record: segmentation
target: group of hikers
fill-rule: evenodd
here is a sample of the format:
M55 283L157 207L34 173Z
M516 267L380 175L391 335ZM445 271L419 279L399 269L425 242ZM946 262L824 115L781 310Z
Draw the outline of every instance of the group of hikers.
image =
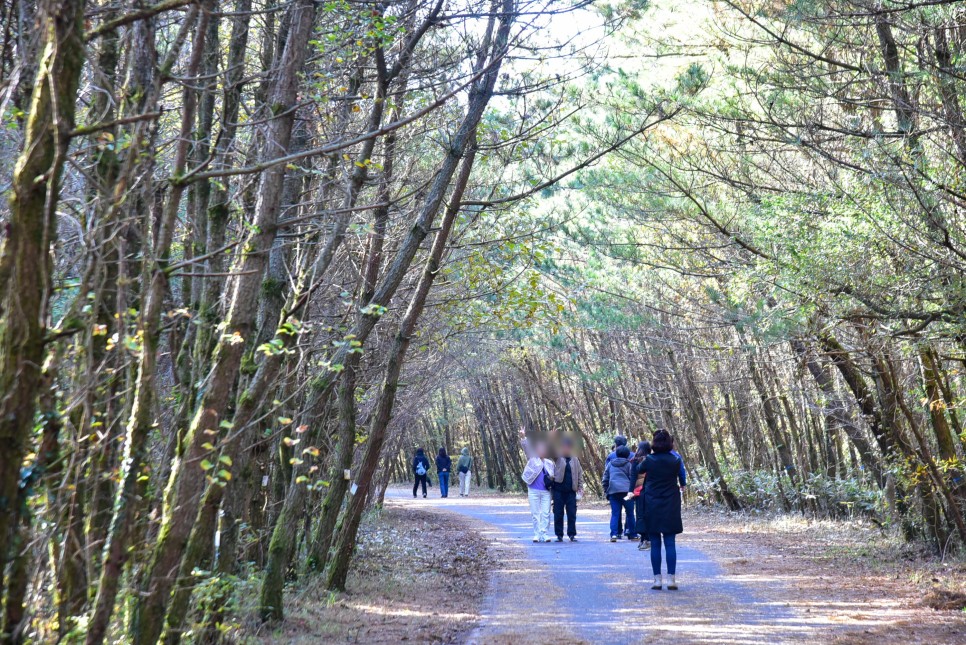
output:
M673 437L665 430L656 431L651 441L640 441L632 455L626 436L615 436L612 452L606 458L601 480L602 488L610 504L610 542L616 542L623 538L639 541L639 550L650 549L654 581L651 589L660 590L666 584L662 571L662 543L667 569L666 589L677 590L675 536L683 532L681 513L681 497L688 480L681 456L675 451ZM554 531L557 543L563 541L563 516L567 516L567 536L571 542L577 541L576 520L576 503L583 495L583 469L573 450L573 440L566 436L561 439L557 458L551 458L547 440L529 441L521 428L519 440L528 459L522 477L527 486L534 533L533 542L549 542L550 503L552 498Z
M427 486L430 485L429 474L431 466L428 458L422 448L418 448L415 454L412 467L415 478L413 489L413 498L417 497L418 490L421 484L423 498L427 498ZM459 483L459 497L469 497L470 486L473 461L468 448L464 446L456 464ZM448 498L450 474L452 470L452 459L448 454L445 447L441 447L435 459L441 497Z
M681 456L674 449L674 439L667 430L657 430L650 441L640 441L632 450L625 436L616 436L601 477L602 488L610 504L610 541L637 540L639 550L649 550L654 579L651 589L677 590L675 536L683 532L681 509L683 492L687 484L687 474ZM584 474L571 436L564 434L552 449L546 437L529 440L521 428L520 441L527 459L522 478L527 487L529 505L532 518L534 543L552 542L550 528L552 520L556 542L563 542L565 534L571 543L577 541L576 519L577 503L584 495ZM421 483L424 499L430 464L422 449L417 449L412 466L416 478L413 490L414 498ZM461 498L468 496L472 461L467 448L463 448L456 466L459 474ZM452 463L444 448L440 448L436 463L442 497L448 497L448 481ZM662 576L662 554L666 565L667 577Z

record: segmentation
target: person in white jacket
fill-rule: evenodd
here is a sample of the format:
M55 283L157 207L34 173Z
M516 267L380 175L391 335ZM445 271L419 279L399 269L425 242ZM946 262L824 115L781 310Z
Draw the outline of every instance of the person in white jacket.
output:
M532 542L552 542L549 534L551 519L551 488L553 481L555 463L547 457L547 445L541 441L535 441L532 446L526 437L525 430L520 428L520 442L528 459L522 477L528 488L528 499L533 522L534 537Z

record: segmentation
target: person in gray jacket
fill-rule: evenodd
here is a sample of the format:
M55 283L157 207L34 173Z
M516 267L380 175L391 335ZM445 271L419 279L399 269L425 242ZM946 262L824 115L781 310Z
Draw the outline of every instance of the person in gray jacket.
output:
M627 494L632 488L634 481L634 472L633 465L630 460L630 452L625 444L617 448L615 458L606 465L602 480L602 485L611 507L611 517L610 522L611 542L616 542L621 536L621 514L622 508L627 516L624 525L628 539L632 538L633 527L635 526L633 500L625 500Z
M463 447L459 458L457 462L457 467L459 482L459 491L460 497L468 497L472 474L473 460L469 453L469 447Z

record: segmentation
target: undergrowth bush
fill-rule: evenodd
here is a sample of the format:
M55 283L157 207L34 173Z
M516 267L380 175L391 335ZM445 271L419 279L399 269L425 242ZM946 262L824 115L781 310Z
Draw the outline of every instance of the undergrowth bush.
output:
M775 473L766 471L731 470L725 476L728 487L745 508L766 511L796 511L822 517L849 518L859 516L877 519L883 514L885 502L882 492L870 482L857 478L834 478L819 474L811 474L794 485L788 477L779 478ZM698 469L692 478L691 487L701 503L711 504L720 501L721 482L711 477L705 469Z

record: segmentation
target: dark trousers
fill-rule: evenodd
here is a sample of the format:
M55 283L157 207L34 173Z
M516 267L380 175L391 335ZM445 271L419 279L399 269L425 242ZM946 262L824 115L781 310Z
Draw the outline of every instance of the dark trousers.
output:
M415 480L413 490L413 494L416 498L418 489L420 482L422 485L422 491L424 498L427 494L427 475L421 475L415 474Z
M564 516L565 510L567 515L567 537L576 537L576 492L570 489L565 490L555 487L553 491L553 501L554 529L557 537L563 537L564 533Z
M450 474L447 470L447 472L440 472L438 476L439 480L440 491L441 497L448 497L449 479Z
M608 496L611 509L610 530L611 536L619 537L621 534L621 519L622 509L626 516L626 521L624 525L626 528L625 534L629 537L633 534L633 529L635 524L634 517L634 500L624 501L625 493L616 493Z
M661 567L662 561L661 546L662 534L654 533L649 536L651 547L651 556L652 570L655 576L661 575ZM663 541L666 558L668 575L675 575L676 569L676 547L674 534L663 534Z

